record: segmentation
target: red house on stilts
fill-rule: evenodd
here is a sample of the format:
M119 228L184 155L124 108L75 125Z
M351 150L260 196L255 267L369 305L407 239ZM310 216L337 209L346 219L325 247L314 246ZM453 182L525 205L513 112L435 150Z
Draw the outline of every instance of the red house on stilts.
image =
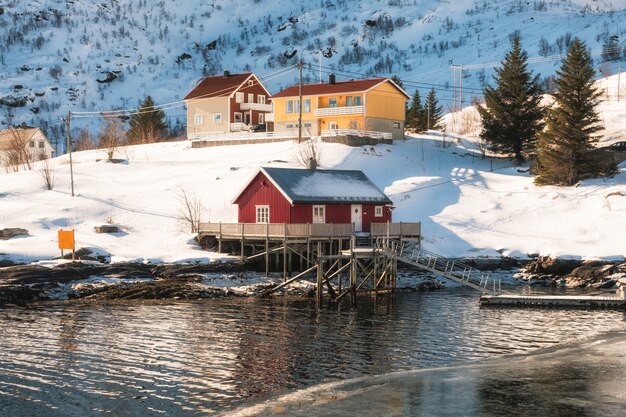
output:
M262 167L235 197L232 202L238 205L238 223L277 223L294 224L311 223L342 224L351 223L355 232L370 232L370 224L392 222L392 202L362 171L352 170L320 170Z

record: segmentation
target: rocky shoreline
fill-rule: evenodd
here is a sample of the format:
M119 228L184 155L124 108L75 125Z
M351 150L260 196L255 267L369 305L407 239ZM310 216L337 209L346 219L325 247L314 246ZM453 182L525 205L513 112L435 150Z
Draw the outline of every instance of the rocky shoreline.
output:
M254 265L237 262L219 262L208 264L177 264L103 263L95 261L58 263L51 267L35 264L0 267L0 305L18 304L57 299L111 300L192 299L258 295L281 282L281 278L259 280L258 276L252 280ZM508 258L496 259L473 259L464 261L479 269L486 270L510 271L514 282L529 285L553 286L562 285L575 288L609 289L616 288L620 279L626 279L626 262L586 261L539 257L527 262ZM407 291L439 289L445 286L433 276L409 269L400 273L404 278L419 274L420 278L398 289ZM302 286L291 286L282 293L303 296L311 296L311 288L305 280ZM212 274L219 277L218 281L206 278Z

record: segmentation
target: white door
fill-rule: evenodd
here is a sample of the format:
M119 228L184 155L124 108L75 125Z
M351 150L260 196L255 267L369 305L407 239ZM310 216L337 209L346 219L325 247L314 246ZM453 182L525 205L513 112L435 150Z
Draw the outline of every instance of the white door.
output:
M357 233L358 232L362 231L362 205L357 205L353 204L352 206L351 204L351 221L354 225L354 229Z

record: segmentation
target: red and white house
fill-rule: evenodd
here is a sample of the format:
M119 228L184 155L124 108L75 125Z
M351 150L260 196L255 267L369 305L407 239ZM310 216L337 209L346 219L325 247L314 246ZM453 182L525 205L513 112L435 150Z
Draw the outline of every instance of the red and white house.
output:
M244 131L255 125L264 125L266 116L272 112L271 95L254 73L231 74L225 70L223 75L205 77L184 98L187 108L187 135L189 140L212 134L221 133Z
M238 223L275 223L298 224L315 223L353 224L354 231L369 232L371 223L385 223L392 220L392 202L362 171L350 170L317 170L262 167L233 199L233 203L238 205Z

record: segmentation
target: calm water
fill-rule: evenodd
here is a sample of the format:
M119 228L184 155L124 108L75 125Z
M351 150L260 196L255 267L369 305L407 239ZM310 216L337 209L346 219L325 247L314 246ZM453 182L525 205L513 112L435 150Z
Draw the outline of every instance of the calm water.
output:
M264 300L242 299L204 300L195 302L112 304L56 303L26 308L0 308L0 416L200 415L218 413L319 384L398 371L467 364L477 360L495 359L624 329L625 312L614 311L493 309L479 308L477 294L470 290L450 289L423 293L399 293L395 299L361 299L356 309L347 307L318 309L309 301L280 299Z

